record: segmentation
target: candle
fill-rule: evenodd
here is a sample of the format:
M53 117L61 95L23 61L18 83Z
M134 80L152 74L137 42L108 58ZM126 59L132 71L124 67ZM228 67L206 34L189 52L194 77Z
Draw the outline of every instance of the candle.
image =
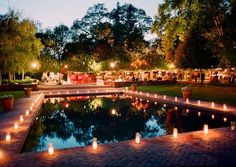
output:
M231 130L235 130L235 122L233 121L231 121Z
M97 138L94 137L92 141L92 146L95 151L97 148Z
M198 101L198 105L201 105L201 101L199 99Z
M19 127L18 123L16 121L14 124L14 128L16 131Z
M226 110L227 110L227 108L226 104L223 104L223 109Z
M201 112L198 112L198 116L201 116Z
M115 115L116 114L116 110L114 109L111 110L112 115Z
M208 125L206 124L204 124L204 134L208 134Z
M215 106L214 101L213 103L212 101L211 105L214 109Z
M187 103L189 103L189 99L187 97L186 102Z
M54 149L53 144L49 143L48 148L48 153L50 156L54 154Z
M11 140L11 135L12 134L8 133L6 135L6 142L8 142L8 144Z
M224 118L224 122L227 122L227 118Z
M20 115L20 122L23 122L24 120L23 115Z
M178 101L178 99L179 98L175 97L175 101Z
M177 128L173 128L173 137L176 138L177 138L178 134L178 132Z
M164 95L163 98L166 99L166 95Z
M138 133L136 133L135 138L135 142L136 144L140 144L140 134Z

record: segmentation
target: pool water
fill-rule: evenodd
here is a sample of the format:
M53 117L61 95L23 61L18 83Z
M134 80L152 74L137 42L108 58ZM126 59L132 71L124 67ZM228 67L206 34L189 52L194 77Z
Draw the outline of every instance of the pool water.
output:
M229 117L225 122L222 116L216 115L213 120L211 115L201 111L200 115L199 112L167 105L159 102L150 102L145 100L129 97L125 97L121 95L110 95L108 96L81 96L75 97L45 98L44 102L23 146L22 152L43 151L48 149L48 143L52 143L56 149L75 147L90 145L93 137L97 137L98 143L110 143L133 139L134 139L136 132L139 132L142 138L146 138L165 135L172 134L173 128L177 126L179 133L199 130L203 130L203 125L207 123L210 128L222 127L231 125Z

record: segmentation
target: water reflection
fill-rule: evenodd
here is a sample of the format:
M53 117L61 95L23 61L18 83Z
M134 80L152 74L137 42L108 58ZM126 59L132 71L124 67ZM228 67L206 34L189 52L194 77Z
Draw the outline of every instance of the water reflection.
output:
M198 130L202 129L204 123L208 123L210 128L213 127L226 126L227 123L222 122L222 118L212 120L210 115L203 115L199 118L196 112L185 112L188 110L178 108L178 110L170 106L163 107L164 104L151 102L144 100L115 95L111 96L98 97L92 96L91 97L85 96L58 98L51 98L45 99L38 116L38 118L34 123L21 152L37 151L46 150L49 142L53 143L56 149L87 145L91 144L92 138L95 137L98 139L98 143L108 143L132 139L134 138L136 132L140 132L142 138L171 134L173 130L173 127L177 127L179 132ZM112 109L116 110L116 114L111 114Z

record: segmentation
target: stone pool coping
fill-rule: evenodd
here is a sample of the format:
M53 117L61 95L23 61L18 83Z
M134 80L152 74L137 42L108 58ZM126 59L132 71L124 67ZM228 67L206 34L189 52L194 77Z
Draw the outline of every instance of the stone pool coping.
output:
M17 100L14 106L14 111L0 113L0 124L1 128L0 135L0 166L6 166L11 165L16 166L23 163L23 166L41 166L36 164L36 162L42 165L42 161L46 163L42 166L62 165L71 166L76 162L76 166L79 164L89 166L132 166L131 163L140 166L156 166L155 164L159 162L164 165L178 164L181 165L192 164L193 161L197 161L200 164L208 161L209 165L220 164L219 158L220 159L223 153L219 150L212 149L218 153L213 157L217 156L217 160L211 160L207 161L207 157L212 157L211 152L205 152L199 148L205 143L208 143L207 147L211 148L226 147L235 148L231 151L231 155L226 155L230 158L229 164L230 163L236 164L236 160L231 159L231 156L236 155L236 140L235 142L236 131L231 131L230 128L209 129L209 134L203 141L203 137L202 131L178 134L179 136L176 141L171 135L147 139L143 139L141 144L137 146L132 140L111 144L104 144L96 151L92 150L90 146L60 150L56 150L55 156L49 157L46 152L28 153L19 154L19 150L22 146L32 124L43 101L44 97L41 93L45 95L51 93L48 91L40 91L38 92L34 92L30 98L25 97ZM177 102L171 97L166 97L164 100L163 96L152 94L145 94L145 93L125 91L123 94L130 95L148 100L155 100L163 102L172 102L173 104L186 105L186 102L179 98ZM15 121L19 119L19 115L24 114L26 109L30 109L32 102L38 98L38 100L33 107L30 115L26 119L24 123L20 123L20 128L16 131L13 127ZM102 92L106 93L113 92L122 92L122 89L114 89L92 89L87 92L89 90L79 90L79 94L92 94ZM153 157L149 158L146 154L150 155L155 154L160 150L170 145L168 144L177 146L174 150L171 148L163 152L158 154L162 159ZM9 145L6 143L5 138L6 133L10 131L13 138ZM170 162L167 162L168 158L163 157L167 154L171 160L170 155L174 155L176 154L181 157ZM77 90L68 90L59 90L61 95L66 95L77 92ZM215 110L210 107L208 102L205 106L218 113L226 113L225 110ZM230 112L234 115L236 111L236 107L231 106L227 106ZM198 150L196 155L190 151L196 149ZM190 155L192 156L191 161L186 159ZM53 93L57 94L59 91L51 91ZM176 150L177 148L183 151L182 153ZM202 152L206 157L202 159ZM182 150L189 147L190 150ZM184 154L189 151L189 155ZM87 157L88 161L84 161ZM117 161L121 158L121 162ZM139 160L143 158L143 162ZM188 142L181 142L185 140ZM143 148L140 150L136 148ZM181 145L177 145L178 142ZM222 151L226 151L224 148ZM196 160L192 157L196 157ZM194 135L194 140L192 139Z

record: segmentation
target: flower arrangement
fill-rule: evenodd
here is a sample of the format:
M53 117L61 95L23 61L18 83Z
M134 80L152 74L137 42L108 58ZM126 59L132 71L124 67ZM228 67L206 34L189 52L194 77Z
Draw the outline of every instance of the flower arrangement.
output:
M3 95L3 97L2 95L0 99L9 99L13 98L13 95Z

